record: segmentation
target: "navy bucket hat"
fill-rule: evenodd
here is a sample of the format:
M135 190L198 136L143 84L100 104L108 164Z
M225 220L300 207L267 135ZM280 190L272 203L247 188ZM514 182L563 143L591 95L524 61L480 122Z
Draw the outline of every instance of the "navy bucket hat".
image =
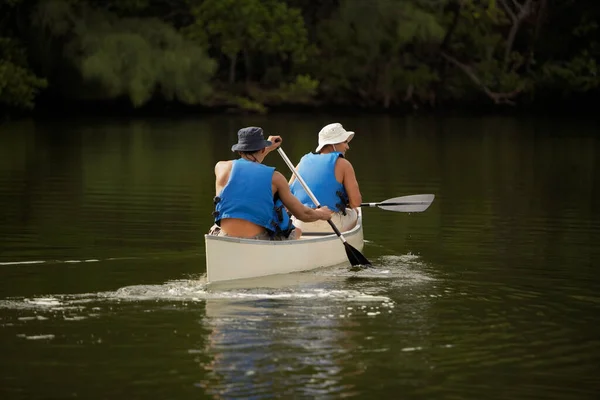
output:
M238 130L238 143L232 146L231 150L234 152L241 151L254 152L262 149L266 147L271 146L272 142L264 139L263 132L262 128L258 127L246 127Z

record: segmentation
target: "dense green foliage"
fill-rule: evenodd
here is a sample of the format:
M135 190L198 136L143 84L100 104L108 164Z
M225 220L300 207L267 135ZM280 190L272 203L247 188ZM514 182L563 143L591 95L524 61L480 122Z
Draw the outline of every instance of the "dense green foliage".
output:
M33 108L38 94L47 99L112 102L127 99L133 107L140 107L151 101L192 105L233 107L262 112L268 107L286 104L334 104L378 108L438 108L484 104L536 105L598 99L600 80L598 65L600 56L599 33L600 2L591 0L293 0L4 0L0 5L0 107Z

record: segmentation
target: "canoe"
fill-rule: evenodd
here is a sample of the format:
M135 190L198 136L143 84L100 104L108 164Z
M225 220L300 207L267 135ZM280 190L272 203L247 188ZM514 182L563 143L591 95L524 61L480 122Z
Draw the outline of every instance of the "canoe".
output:
M336 234L303 232L302 236L299 240L279 241L267 241L209 235L205 235L207 279L209 283L257 277L303 271L340 264L348 261L344 245ZM361 252L364 244L362 221L362 213L359 207L357 225L343 234L349 244Z

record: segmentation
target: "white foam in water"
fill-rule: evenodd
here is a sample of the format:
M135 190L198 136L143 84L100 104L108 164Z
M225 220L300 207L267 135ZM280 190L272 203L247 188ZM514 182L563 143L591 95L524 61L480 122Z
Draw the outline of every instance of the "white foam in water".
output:
M63 319L67 321L78 321L83 320L88 318L85 316L75 316L71 317L63 316Z
M398 278L402 278L401 282L412 282L431 281L435 279L422 270L425 265L421 260L419 256L410 253L403 255L392 255L384 256L378 259L379 264L378 268L382 268L389 269L391 277Z
M373 267L351 272L347 264L308 272L260 278L253 281L243 280L234 283L214 284L207 284L205 275L197 279L171 281L157 285L134 285L107 292L72 295L58 295L30 298L0 300L0 308L40 309L52 311L76 310L83 311L85 303L94 302L93 315L77 311L78 316L70 315L64 319L75 321L99 315L98 302L109 301L171 301L194 302L216 299L244 300L261 299L286 300L303 299L328 299L353 302L381 302L386 314L394 308L393 303L389 298L379 293L383 289L378 280L383 279L394 284L409 285L433 279L425 273L419 256L410 253L403 255L390 255L380 257L373 262ZM345 279L364 279L365 283L348 289ZM100 260L90 258L83 260L72 260L60 262L96 262ZM371 310L369 315L380 315L381 311Z
M57 299L53 297L48 297L46 298L45 298L24 299L25 302L30 304L33 305L47 307L51 307L60 306L61 302Z
M102 260L91 257L90 259L76 260L43 260L21 261L16 261L0 262L0 266L3 265L24 265L37 264L52 263L56 264L67 263L83 263L98 262ZM132 257L128 257L126 258L109 258L103 261L121 260L130 259L137 259Z
M99 294L76 294L74 295L55 295L51 297L21 298L11 298L4 300L0 300L0 308L16 309L29 310L58 311L62 312L67 311L77 311L85 308L85 304L91 302L98 301ZM46 318L37 315L38 320ZM25 319L29 317L21 317Z
M121 288L116 291L102 294L106 299L135 300L169 300L196 301L212 299L337 299L355 301L389 301L388 297L367 294L354 290L337 290L318 288L308 288L300 290L296 288L265 290L265 288L226 290L217 291L207 290L207 285L196 281L177 281L159 285L138 285Z
M23 261L5 262L0 262L0 265L17 265L36 264L41 264L46 262L47 261L38 260L36 261Z
M424 265L418 255L410 254L381 256L373 262L373 267L355 271L351 271L346 264L303 273L266 277L253 280L242 280L232 283L207 284L205 275L197 279L171 281L157 285L132 285L108 292L67 295L44 296L29 298L0 300L0 308L29 309L40 309L52 311L76 310L83 311L85 303L103 301L174 301L195 302L213 299L249 300L254 299L292 300L297 299L327 299L357 302L365 302L382 301L387 313L393 308L392 300L379 293L383 286L377 281L383 279L395 285L409 285L434 280L423 271ZM346 289L345 279L357 279L364 280L365 284ZM78 316L69 315L68 320L77 320L87 318L94 315L81 315L86 313L77 312ZM84 260L72 260L60 262L98 262L98 259L89 258ZM47 261L32 261L22 263L43 263ZM377 315L381 312L369 311Z
M49 318L40 315L36 315L34 316L22 317L18 317L18 320L21 321L32 321L36 320L41 321L46 320Z
M426 275L421 269L424 265L420 260L420 256L410 253L402 255L386 255L372 260L372 267L350 267L345 263L335 266L314 271L313 273L324 276L347 278L378 278L422 280L431 280L432 278Z
M404 352L409 352L418 351L424 349L421 347L407 347L400 350Z
M49 340L54 338L56 336L52 334L32 335L28 336L24 334L18 334L17 337L26 338L24 339L33 340Z
M247 293L225 292L215 295L211 295L209 299L329 299L353 301L389 301L388 297L371 295L352 290L315 290L308 292L272 293L263 293L259 292L255 293Z
M185 310L190 303L201 302L206 303L206 316L213 318L239 317L239 307L253 309L254 305L261 310L261 300L271 300L287 302L301 301L304 308L315 304L320 310L325 305L327 313L319 317L326 319L348 318L360 316L371 318L385 317L391 313L394 306L391 299L382 295L365 293L359 290L327 288L322 285L312 286L293 285L281 288L257 288L213 290L202 280L178 280L159 285L137 285L124 287L112 292L60 295L18 299L13 298L8 301L0 301L0 307L9 307L14 309L33 311L35 315L23 315L14 320L18 324L10 323L3 326L17 326L21 324L35 324L43 320L64 321L68 323L77 323L92 318L102 318L103 313L113 313L113 304L127 302L138 303L143 302L178 301ZM51 334L43 334L29 335L21 334L17 336L30 340L49 340L55 337ZM263 316L261 311L256 316L243 311L243 318L248 321L259 321L269 317ZM323 303L313 300L326 300ZM349 302L353 306L346 306Z

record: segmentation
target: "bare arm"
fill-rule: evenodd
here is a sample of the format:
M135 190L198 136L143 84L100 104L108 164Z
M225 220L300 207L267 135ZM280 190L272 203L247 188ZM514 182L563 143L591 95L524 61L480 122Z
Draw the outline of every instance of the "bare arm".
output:
M325 206L318 209L312 209L303 205L291 192L285 177L280 172L276 171L273 176L273 185L281 200L285 206L295 217L304 222L313 222L319 220L327 220L331 218L332 212Z
M215 174L216 178L215 183L215 188L217 197L221 192L227 183L229 179L230 174L232 167L232 161L219 161L215 166Z
M341 158L337 161L342 164L343 174L343 178L342 183L348 195L349 200L349 204L351 208L358 208L362 202L362 197L356 177L355 172L351 163L345 159Z
M282 138L279 136L269 136L267 140L271 141L272 142L271 146L265 148L265 156L271 152L277 149L282 143Z

